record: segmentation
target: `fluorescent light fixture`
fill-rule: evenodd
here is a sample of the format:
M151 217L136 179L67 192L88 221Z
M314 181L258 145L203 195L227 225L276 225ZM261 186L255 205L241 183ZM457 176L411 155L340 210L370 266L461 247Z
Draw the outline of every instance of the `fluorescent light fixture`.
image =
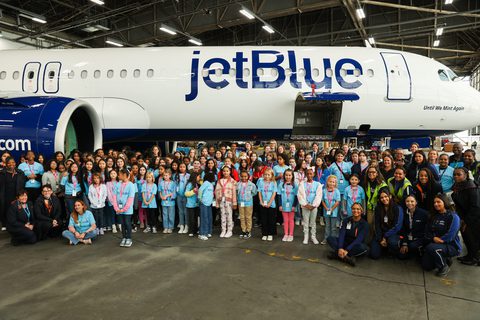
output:
M162 24L160 28L158 28L162 31L171 35L177 35L177 32L176 32L171 28L163 24Z
M448 5L453 3L453 0L445 0L445 4Z
M44 16L36 15L30 15L25 13L21 13L18 15L32 20L33 21L43 24L47 23L46 18Z
M365 12L362 8L358 8L360 9L356 9L356 14L359 19L364 19L366 17Z
M434 41L433 45L434 47L438 47L440 43L440 39L439 41L438 39Z
M111 39L107 39L105 42L105 43L115 46L119 47L123 47L124 45L120 42L116 40Z
M0 38L3 37L3 34L1 30L0 33Z
M248 10L244 8L242 8L239 12L246 17L251 20L255 19L255 16Z
M267 32L271 34L275 33L275 32L272 27L268 25L264 25L262 28L267 31Z
M99 30L105 31L109 31L111 29L108 27L100 24L96 24L95 27Z
M104 5L105 4L104 1L98 0L89 0L92 2L99 5Z
M374 37L369 37L368 40L369 43L373 45L374 43L375 45L375 41Z
M439 27L436 31L436 36L441 36L443 33L444 29L442 26L440 29Z
M193 44L194 44L198 46L202 46L202 44L201 40L194 38L190 38L188 41Z
M48 23L47 22L47 21L41 18L36 17L32 17L32 20L39 23L44 24Z

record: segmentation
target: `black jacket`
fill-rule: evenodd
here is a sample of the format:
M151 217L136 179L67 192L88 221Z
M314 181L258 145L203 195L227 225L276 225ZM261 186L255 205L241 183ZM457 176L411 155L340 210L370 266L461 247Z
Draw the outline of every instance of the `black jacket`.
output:
M462 220L464 220L467 225L470 224L480 223L480 199L479 195L480 191L476 184L472 180L468 180L463 182L454 184L452 198L455 204L456 211Z
M379 202L375 209L375 239L380 242L384 238L388 238L393 235L400 234L403 224L403 208L397 205L394 205L393 212L391 216L385 213L384 209L383 204Z
M414 241L412 240L422 239L425 237L425 233L428 221L429 213L425 210L417 207L412 216L411 226L410 223L410 215L407 210L405 210L402 230L401 231L402 240L402 245L407 245L408 241ZM408 238L411 233L412 238L411 240Z
M424 168L428 168L431 171L434 178L436 182L440 181L440 178L438 174L437 170L433 164L427 163L417 164L416 162L412 162L408 167L406 176L409 181L413 184L417 182L417 175L419 170Z
M56 196L52 196L49 201L51 205L51 212L48 211L45 204L45 200L41 195L35 202L34 206L35 218L38 222L47 222L51 223L55 219L59 224L61 221L61 205L59 200Z
M360 162L352 166L351 171L352 174L357 174L359 177L360 181L360 185L364 188L365 188L365 178L368 167L368 166L363 169L365 170L362 171Z
M30 212L30 217L28 217L26 212L21 206L20 209L18 203L16 200L9 208L7 212L7 231L12 232L17 232L25 229L25 224L29 223L35 225L36 222L33 207L31 202L27 202L27 206Z
M429 185L425 186L417 182L414 187L414 193L416 198L418 202L419 207L430 212L433 210L433 203L435 195L440 194L438 193L443 193L443 187L438 183L433 181Z
M11 173L8 173L4 167L0 172L0 211L4 212L4 211L8 210L11 201L15 199L6 199L6 193L5 195L6 187L6 176L7 174L11 175ZM15 184L14 189L15 187L15 195L21 190L25 188L26 178L25 174L21 171L16 171L13 181Z

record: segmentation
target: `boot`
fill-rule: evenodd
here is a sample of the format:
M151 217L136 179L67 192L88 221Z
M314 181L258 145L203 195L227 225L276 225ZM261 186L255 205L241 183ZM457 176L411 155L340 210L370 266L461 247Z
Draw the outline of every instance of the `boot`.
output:
M309 231L307 230L308 231L304 231L304 237L303 244L307 245L308 243L309 235Z
M184 232L184 227L185 226L181 225L180 224L178 234L183 234Z
M319 243L319 241L317 239L315 234L312 234L311 239L313 243L313 244L318 245Z

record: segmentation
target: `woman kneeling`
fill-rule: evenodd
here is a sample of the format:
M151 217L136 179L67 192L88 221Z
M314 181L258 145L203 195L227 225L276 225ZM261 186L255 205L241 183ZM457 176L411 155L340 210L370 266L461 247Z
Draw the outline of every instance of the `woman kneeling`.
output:
M87 207L84 202L80 200L76 200L74 204L74 211L71 213L69 223L68 230L63 231L62 235L69 240L71 245L75 245L81 242L85 244L91 244L93 239L97 236L95 231L97 227L92 213L86 209Z

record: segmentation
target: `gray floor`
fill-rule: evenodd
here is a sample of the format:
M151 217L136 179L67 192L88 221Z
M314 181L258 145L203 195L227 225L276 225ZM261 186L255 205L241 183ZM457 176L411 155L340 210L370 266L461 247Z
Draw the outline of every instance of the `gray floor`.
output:
M247 240L232 239L220 239L216 236L205 242L182 235L134 234L134 246L128 249L118 247L119 238L109 233L91 246L79 245L71 248L62 240L51 240L31 246L12 247L5 232L0 233L0 319L243 319L433 319L480 319L480 267L466 267L455 262L448 278L442 279L430 273L424 274L414 261L403 262L388 258L376 261L365 258L354 268L326 259L327 248L323 246L303 245L298 235L292 244L275 239L272 243L262 242L258 237Z

